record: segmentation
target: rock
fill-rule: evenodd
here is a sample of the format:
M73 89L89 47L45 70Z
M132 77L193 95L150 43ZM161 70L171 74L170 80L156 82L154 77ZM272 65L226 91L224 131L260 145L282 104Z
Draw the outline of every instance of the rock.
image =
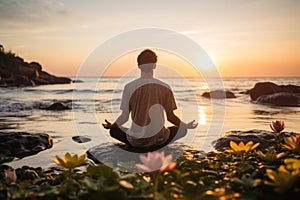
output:
M85 143L91 141L91 138L90 138L86 136L73 136L72 139L74 142L81 143Z
M259 97L254 101L255 103L271 105L276 106L294 106L292 107L300 106L300 93L295 93L279 92L281 93L277 93L268 95L264 95Z
M220 150L226 148L230 148L230 141L233 141L237 143L244 142L244 144L245 144L250 141L254 141L252 142L255 143L259 142L260 144L257 148L261 150L271 147L275 145L275 135L273 132L261 130L250 130L248 131L231 131L227 132L221 137L213 142L215 149ZM295 133L293 133L283 133L286 135L291 135Z
M300 106L300 86L290 85L277 85L271 82L261 82L255 84L254 88L250 89L245 93L250 95L251 99L254 103L265 104L273 106Z
M84 81L80 80L72 80L73 83L84 83Z
M276 85L275 83L269 82L260 82L255 84L254 88L251 89L246 92L246 94L249 94L251 98L251 100L255 100L259 97L264 95L268 95L278 93L283 93L281 92L288 93L300 93L300 86L290 85Z
M45 72L41 71L43 72L40 72L38 76L34 77L33 76L33 80L37 85L54 84L60 84L71 83L71 79L63 77L58 77L48 74L50 73Z
M149 151L148 150L144 150L136 149L122 143L114 144L110 143L106 143L104 144L98 145L88 149L87 153L87 157L96 163L110 163L114 165L115 166L120 166L120 163L124 162L124 163L128 162L133 161L136 163L141 163L140 158L139 159L140 154L145 154ZM194 155L197 156L202 156L206 153L195 150L190 147L177 143L173 143L173 144L167 146L157 151L165 151L165 155L167 155L172 154L174 160L185 153L185 152L189 152ZM134 167L133 171L135 169L135 165Z
M32 134L24 132L0 132L0 154L2 154L6 156L10 156L20 158L33 155L36 154L41 151L51 148L53 144L52 138L47 134L40 133L38 134Z
M63 103L59 102L55 102L57 103L54 103L51 105L45 108L41 108L47 110L59 111L66 110L70 110L71 108Z
M203 97L217 99L233 98L236 98L236 96L234 95L235 94L229 91L216 90L214 91L208 92L204 92L202 95Z
M19 86L35 86L34 82L29 79L28 77L21 75L16 75L14 78L14 83L15 83Z
M64 77L57 77L46 72L42 71L42 67L39 63L35 62L27 63L21 58L10 52L5 52L3 48L0 51L0 87L21 87L41 85L50 84L68 84L72 82L72 80L68 78Z
M37 70L31 67L27 66L20 65L19 64L18 69L17 71L18 75L24 76L30 78L32 78L36 76L36 72Z

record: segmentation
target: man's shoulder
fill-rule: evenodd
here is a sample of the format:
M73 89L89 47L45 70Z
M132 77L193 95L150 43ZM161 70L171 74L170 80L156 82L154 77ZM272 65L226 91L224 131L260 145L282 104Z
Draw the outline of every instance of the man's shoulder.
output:
M155 82L154 80L155 83L165 87L169 89L171 89L171 87L169 86L170 85L165 82L161 80L154 78Z
M171 90L171 87L166 83L161 80L155 78L149 79L143 79L140 78L136 79L127 83L124 88L127 91L134 91L142 86L147 85L149 85L151 87L160 87L164 88L168 90Z
M139 82L139 79L141 78L138 78L134 79L128 82L126 85L129 85Z
M129 88L134 86L138 84L139 80L140 79L135 79L133 80L132 80L125 85L125 88Z
M129 87L139 85L152 84L156 84L164 86L168 88L170 88L170 86L168 84L161 80L155 78L147 79L138 78L136 79L131 81L126 84L125 87Z
M157 89L161 92L171 92L169 91L173 92L172 91L171 87L167 83L163 81L158 79L154 79L150 87L153 87L153 89Z

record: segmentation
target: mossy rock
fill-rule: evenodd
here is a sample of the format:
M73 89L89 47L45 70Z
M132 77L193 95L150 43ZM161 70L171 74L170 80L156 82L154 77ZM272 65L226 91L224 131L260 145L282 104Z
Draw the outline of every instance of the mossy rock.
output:
M253 129L255 130L241 131L230 131L225 133L219 138L213 142L215 149L220 150L230 148L230 141L234 141L236 143L244 142L245 144L249 142L249 141L253 141L253 143L260 143L260 144L257 149L261 150L266 149L272 147L274 147L275 143L275 136L277 135L272 132L263 130L259 130ZM280 134L281 138L284 136L290 136L296 134L292 132L284 132Z

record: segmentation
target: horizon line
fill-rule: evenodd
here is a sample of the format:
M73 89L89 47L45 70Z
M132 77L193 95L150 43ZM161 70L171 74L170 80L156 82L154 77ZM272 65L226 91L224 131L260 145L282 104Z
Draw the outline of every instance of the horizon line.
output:
M221 77L213 76L206 77L192 76L185 76L184 78L217 78L300 78L300 76L219 76ZM102 76L104 78L119 78L123 77L130 78L138 78L141 76ZM100 77L100 76L96 76L92 75L94 76L66 76L71 78L82 77L93 78ZM175 76L159 76L159 78L179 78L181 77ZM156 77L155 75L154 78Z

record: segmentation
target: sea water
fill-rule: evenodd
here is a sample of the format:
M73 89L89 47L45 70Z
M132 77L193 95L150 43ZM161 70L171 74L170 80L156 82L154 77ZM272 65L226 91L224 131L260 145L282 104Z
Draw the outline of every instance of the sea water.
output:
M47 85L35 87L17 88L0 88L0 131L15 132L21 131L32 133L47 133L55 140L52 148L26 158L16 160L10 164L16 168L24 165L48 167L52 165L51 158L57 155L63 156L67 152L81 154L93 146L109 142L115 143L116 141L109 137L108 131L103 128L101 124L106 119L113 122L121 112L119 108L122 96L123 86L134 77L123 78L113 77L75 77L76 83L63 85ZM269 125L272 120L284 120L286 125L285 131L300 132L299 116L300 112L300 107L278 107L254 104L248 95L243 93L254 86L258 82L264 82L269 81L278 84L286 84L300 85L300 78L224 78L220 80L206 80L195 78L184 78L159 78L169 84L174 92L178 109L174 112L186 122L194 120L199 124L196 130L189 130L188 134L178 142L192 146L200 150L209 151L213 149L212 141L227 131L238 130L249 130L253 129L270 130ZM201 96L203 92L218 89L225 89L233 92L238 98L222 100L223 99L212 100ZM69 106L71 110L59 111L41 110L55 102L61 102ZM83 144L79 144L73 141L72 137L77 135L89 137L91 141ZM130 126L130 121L124 125Z

